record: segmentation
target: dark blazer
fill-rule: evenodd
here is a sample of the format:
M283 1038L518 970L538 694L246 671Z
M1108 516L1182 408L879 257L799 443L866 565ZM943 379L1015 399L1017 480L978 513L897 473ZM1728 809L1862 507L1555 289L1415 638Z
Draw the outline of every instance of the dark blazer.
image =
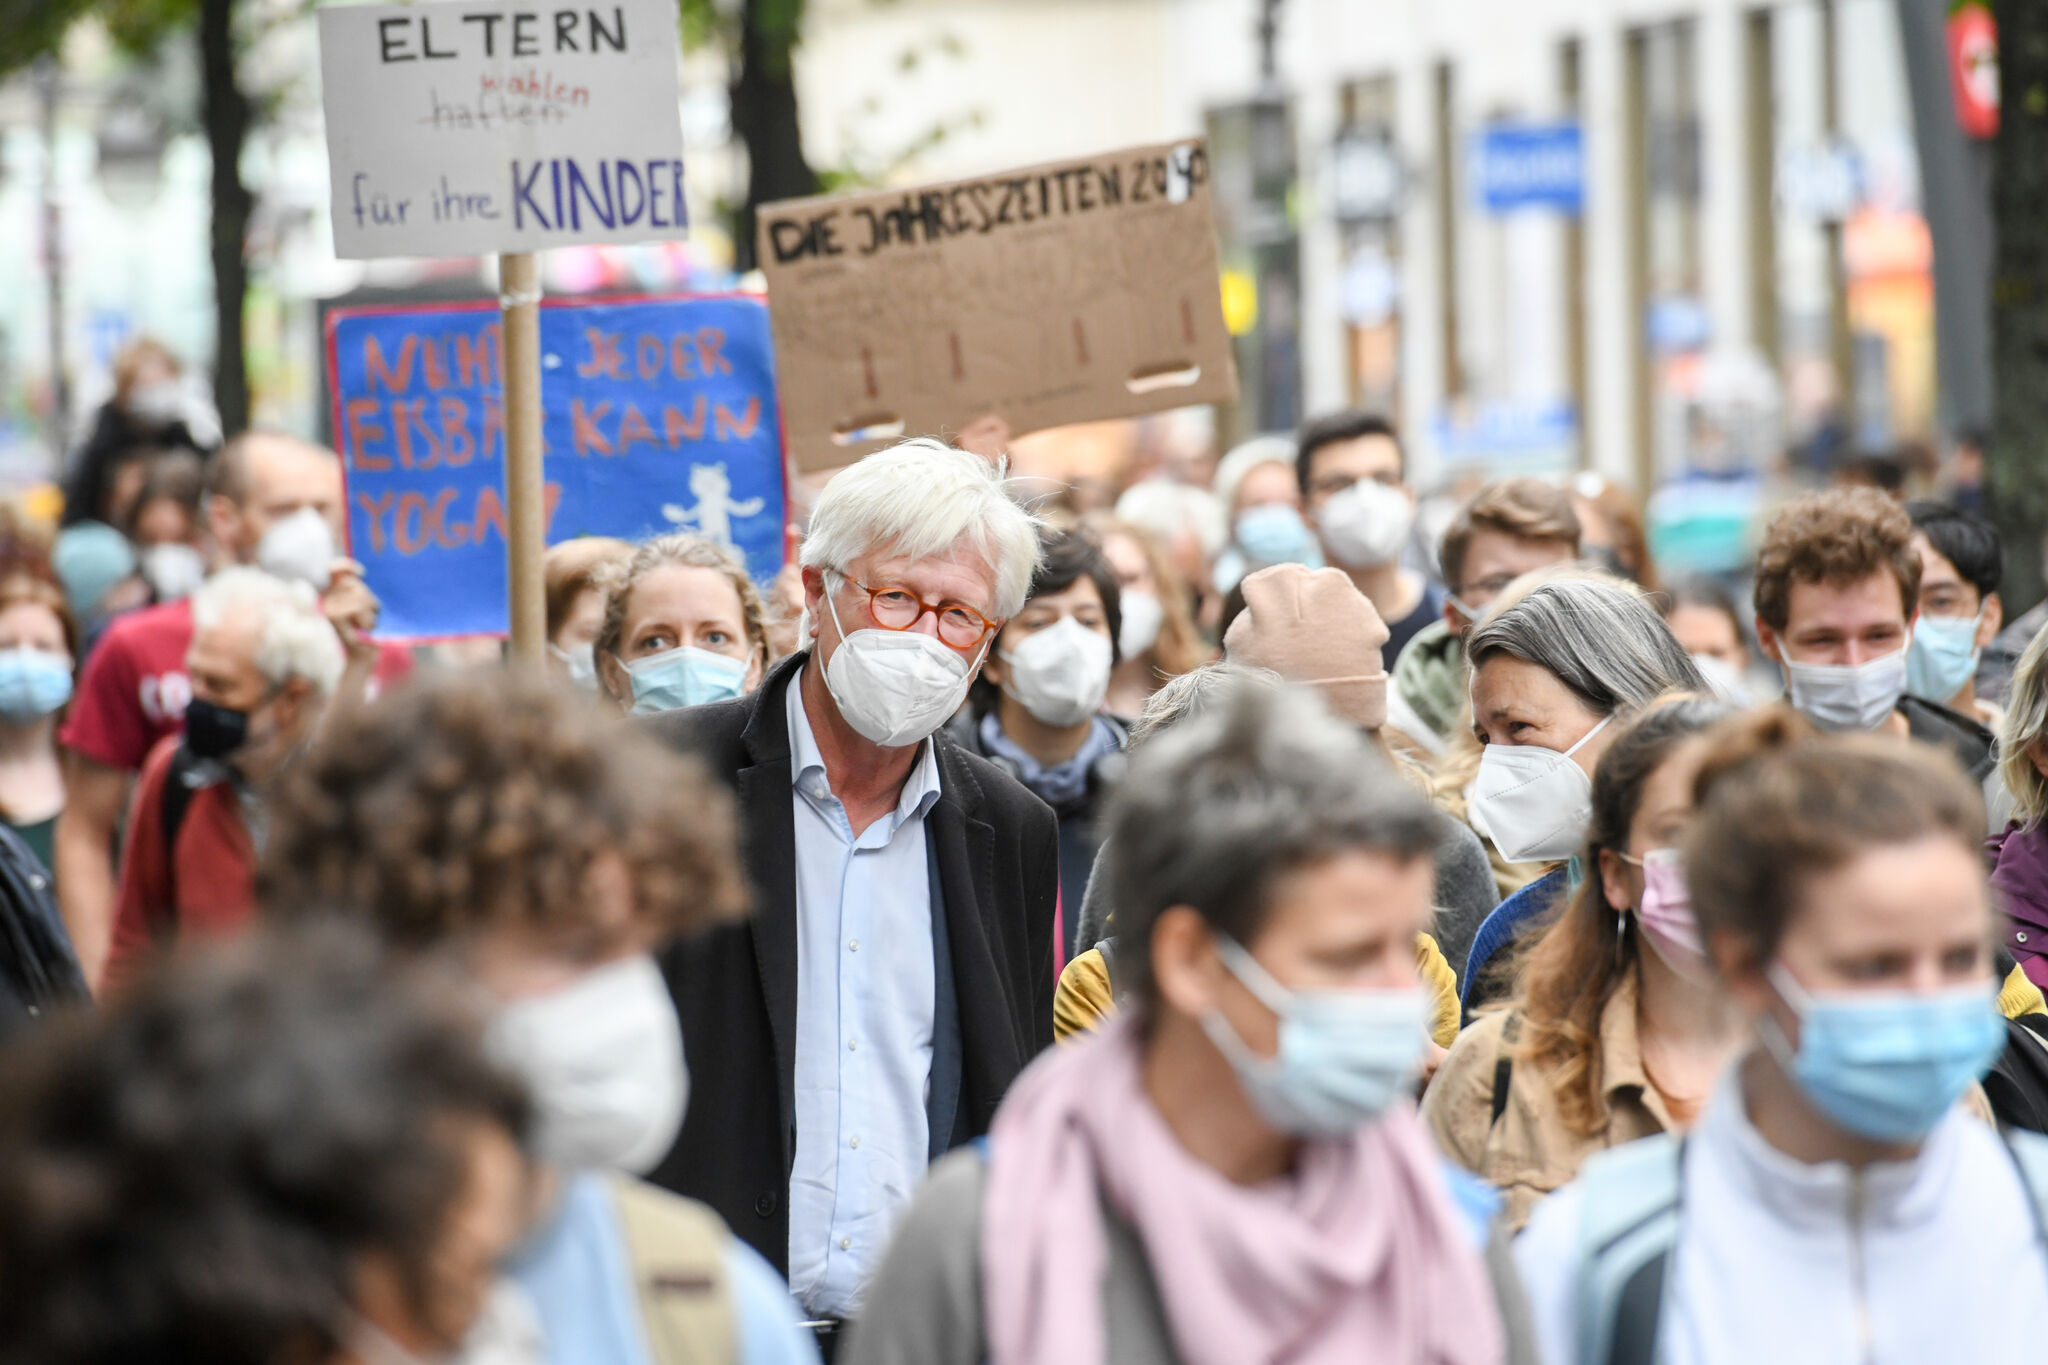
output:
M793 790L785 698L804 656L780 662L754 693L737 700L668 712L638 722L673 747L698 754L737 793L744 858L756 901L749 919L677 941L661 951L660 962L680 1016L691 1083L687 1115L679 1140L649 1179L714 1207L734 1230L786 1275L788 1250L787 1195L795 1148L793 1086L798 980ZM984 1134L1009 1083L1052 1038L1053 918L1058 869L1057 826L1052 812L1020 784L941 735L933 736L942 792L924 819L942 900L958 1011L961 1087L950 1147Z

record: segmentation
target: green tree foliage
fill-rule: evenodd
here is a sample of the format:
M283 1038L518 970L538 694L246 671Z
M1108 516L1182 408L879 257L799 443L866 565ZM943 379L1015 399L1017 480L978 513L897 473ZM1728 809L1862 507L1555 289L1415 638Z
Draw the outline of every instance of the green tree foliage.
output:
M103 0L96 5L83 0L0 0L0 76L56 50L73 23L88 12L95 12L115 42L135 54L152 53L170 34L196 29L204 83L202 116L213 166L210 239L216 314L215 400L225 429L232 434L248 424L248 391L242 324L247 281L246 238L255 201L238 176L241 153L257 108L236 76L237 60L242 49L232 0Z
M747 151L748 179L744 201L731 211L731 228L739 267L744 270L754 263L754 219L761 204L817 193L821 184L802 148L794 70L794 54L801 35L806 0L739 0L737 5L716 0L678 0L683 42L690 47L716 46L726 53L732 69L728 87L732 130Z

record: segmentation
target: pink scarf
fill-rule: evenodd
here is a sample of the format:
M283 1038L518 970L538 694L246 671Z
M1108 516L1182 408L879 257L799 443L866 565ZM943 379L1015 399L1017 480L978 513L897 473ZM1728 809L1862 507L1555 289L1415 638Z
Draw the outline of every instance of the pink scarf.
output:
M996 1365L1103 1365L1106 1347L1101 1298L1108 1248L1102 1213L1105 1204L1134 1227L1146 1253L1178 1356L1185 1365L1313 1365L1370 1360L1388 1365L1498 1365L1504 1341L1486 1268L1446 1190L1440 1160L1407 1104L1345 1141L1303 1143L1293 1175L1254 1188L1235 1185L1183 1149L1142 1089L1142 1031L1128 1018L1111 1022L1095 1040L1046 1054L1016 1082L993 1122L982 1244L989 1358Z

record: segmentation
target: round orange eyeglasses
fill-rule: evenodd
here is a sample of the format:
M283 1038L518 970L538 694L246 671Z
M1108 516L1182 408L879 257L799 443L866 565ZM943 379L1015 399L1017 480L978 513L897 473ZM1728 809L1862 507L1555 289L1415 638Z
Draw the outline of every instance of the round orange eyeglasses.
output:
M874 587L846 576L845 581L867 595L871 620L880 628L898 631L910 629L928 612L935 616L939 640L953 649L968 649L977 645L999 626L972 608L957 602L929 603L907 589L893 586Z

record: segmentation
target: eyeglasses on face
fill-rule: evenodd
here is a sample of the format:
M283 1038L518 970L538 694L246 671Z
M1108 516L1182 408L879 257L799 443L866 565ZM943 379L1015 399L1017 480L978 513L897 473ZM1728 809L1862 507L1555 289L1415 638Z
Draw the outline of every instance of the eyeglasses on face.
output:
M870 617L879 628L898 631L910 629L928 612L935 616L940 641L955 649L968 649L977 645L999 626L972 608L957 602L930 603L904 587L889 585L877 587L849 577L844 580L868 596Z

